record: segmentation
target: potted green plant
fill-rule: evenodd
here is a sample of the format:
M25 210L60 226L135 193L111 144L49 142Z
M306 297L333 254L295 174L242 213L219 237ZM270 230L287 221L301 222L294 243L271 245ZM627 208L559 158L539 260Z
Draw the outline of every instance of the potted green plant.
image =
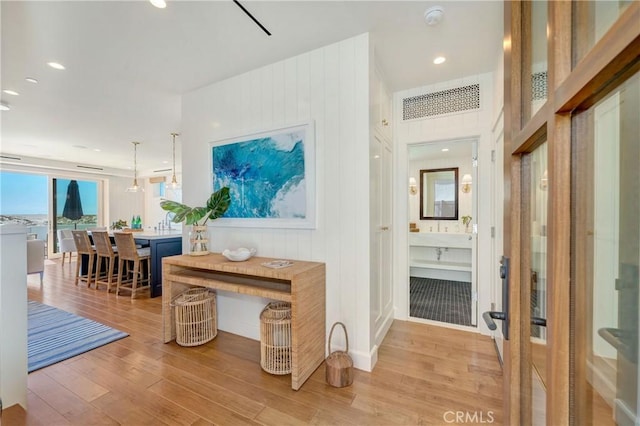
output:
M466 215L461 217L462 220L464 225L465 225L465 232L469 233L469 225L471 222L472 218L470 215Z
M229 187L224 187L211 194L204 207L190 207L186 205L175 201L165 200L161 201L160 205L162 209L175 214L172 220L175 224L183 222L189 226L193 226L189 238L190 255L204 255L208 254L207 241L208 243L206 222L209 220L214 220L224 215L231 203L230 192Z

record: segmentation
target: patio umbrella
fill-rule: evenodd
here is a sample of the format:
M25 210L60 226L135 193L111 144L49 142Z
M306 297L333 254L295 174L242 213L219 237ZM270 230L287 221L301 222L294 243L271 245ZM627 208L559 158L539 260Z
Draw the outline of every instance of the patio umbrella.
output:
M67 189L67 193L62 216L69 219L74 221L80 219L84 215L83 212L78 184L76 180L71 180L69 184Z

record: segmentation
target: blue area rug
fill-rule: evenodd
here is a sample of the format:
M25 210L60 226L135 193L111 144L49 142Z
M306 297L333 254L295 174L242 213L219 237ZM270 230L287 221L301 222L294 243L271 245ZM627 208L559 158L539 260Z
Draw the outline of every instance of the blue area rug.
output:
M99 323L56 308L33 301L28 301L28 373L64 360L128 336L128 334Z

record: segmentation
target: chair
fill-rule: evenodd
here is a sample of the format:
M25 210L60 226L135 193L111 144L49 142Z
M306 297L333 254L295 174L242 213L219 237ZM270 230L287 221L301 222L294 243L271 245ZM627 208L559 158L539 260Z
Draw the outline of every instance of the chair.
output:
M71 230L60 229L56 231L59 245L59 252L63 253L62 262L64 265L65 253L70 252L69 259L69 263L71 263L71 259L72 255L71 253L76 251L76 248Z
M93 230L92 235L93 241L95 246L97 255L95 284L95 288L97 291L99 285L103 284L107 286L107 291L110 292L114 276L117 281L117 277L114 273L116 262L118 258L118 254L117 249L112 246L109 236L107 231L103 231ZM104 274L102 267L103 259L105 260L106 264L105 263Z
M150 248L137 249L132 233L119 232L114 234L116 244L119 258L118 267L118 277L116 291L116 295L119 295L121 288L127 289L131 291L131 298L133 299L136 293L141 290L150 289L151 275L150 252ZM129 271L132 275L131 279L123 280L125 262L133 264ZM142 265L146 260L147 273L144 277Z
M77 286L79 281L84 281L87 283L87 287L90 287L93 276L93 269L96 252L94 247L92 246L86 230L73 230L71 231L76 249L78 258L77 259L75 285ZM81 255L88 255L88 267L87 274L81 275Z
M45 242L42 240L33 239L29 239L27 242L27 274L40 273L40 284L43 285L44 263L44 252Z

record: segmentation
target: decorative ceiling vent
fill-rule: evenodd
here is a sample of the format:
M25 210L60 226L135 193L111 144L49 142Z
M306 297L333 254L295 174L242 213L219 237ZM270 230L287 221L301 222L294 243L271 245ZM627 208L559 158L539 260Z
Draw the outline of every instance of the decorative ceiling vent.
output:
M104 169L100 167L90 166L80 165L76 165L77 168L93 170L102 170Z
M22 159L18 157L4 155L0 155L0 158L14 160L19 160L21 161Z
M464 111L480 109L480 91L479 84L474 84L466 86L430 93L403 99L403 120L408 120Z
M547 71L542 71L544 72L540 72L532 74L532 78L531 82L532 86L532 100L538 100L547 99Z

